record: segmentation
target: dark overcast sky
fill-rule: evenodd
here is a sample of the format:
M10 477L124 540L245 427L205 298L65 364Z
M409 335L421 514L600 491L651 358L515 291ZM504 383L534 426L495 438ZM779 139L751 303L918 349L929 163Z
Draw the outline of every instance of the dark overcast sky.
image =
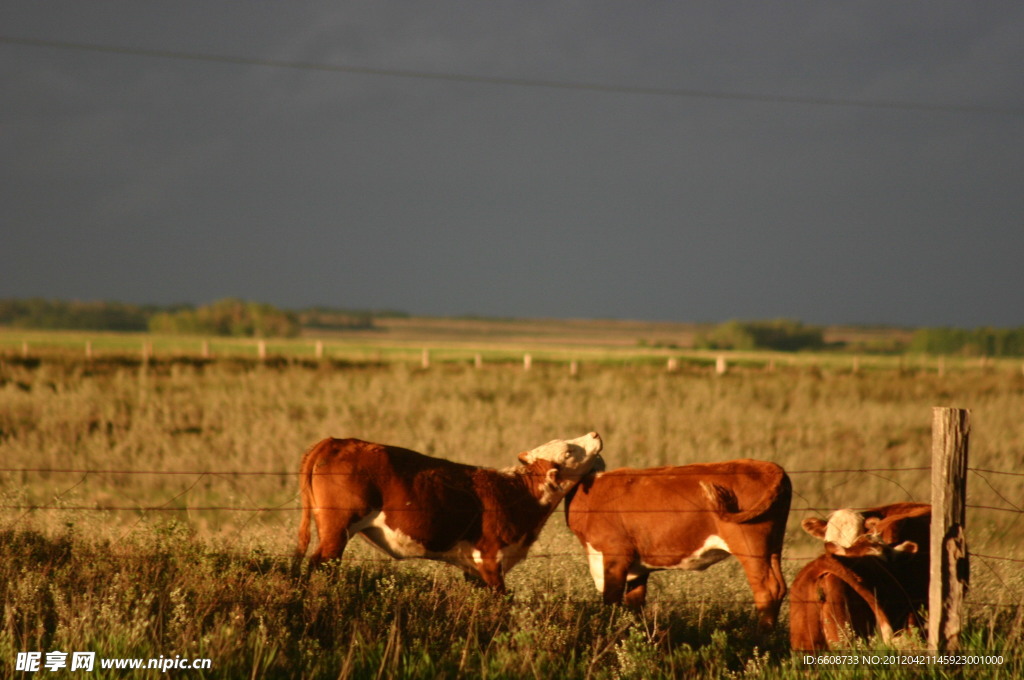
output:
M296 308L313 305L399 309L418 314L716 321L789 317L813 323L879 323L899 325L1024 325L1024 2L524 2L137 2L6 0L0 6L0 297L46 297L159 303L206 302L231 295ZM400 75L408 72L482 77L465 81ZM604 85L606 90L543 86L544 82Z

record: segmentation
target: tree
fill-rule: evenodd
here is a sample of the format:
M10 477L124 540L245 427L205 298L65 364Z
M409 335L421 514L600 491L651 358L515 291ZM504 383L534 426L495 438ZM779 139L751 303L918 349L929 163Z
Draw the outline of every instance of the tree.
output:
M236 298L227 298L197 308L157 314L151 318L149 328L152 332L161 333L249 337L295 337L301 329L297 316L291 312L281 310L269 304L243 301Z

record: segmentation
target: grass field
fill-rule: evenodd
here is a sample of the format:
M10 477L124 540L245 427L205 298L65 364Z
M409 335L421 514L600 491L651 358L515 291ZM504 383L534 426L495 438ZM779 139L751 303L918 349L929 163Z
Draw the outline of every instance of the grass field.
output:
M599 604L582 551L556 512L527 560L508 575L512 597L499 598L465 585L456 569L431 563L386 561L356 541L341 562L302 584L288 573L298 517L296 470L303 451L323 436L358 436L482 466L505 467L522 451L553 438L574 437L594 429L603 435L608 467L660 465L754 457L776 461L790 471L795 489L784 564L788 581L820 548L798 528L800 519L832 508L927 498L931 407L944 405L972 408L968 525L972 567L966 641L972 652L998 652L1015 659L1013 667L968 669L970 677L1011 677L1022 673L1024 523L1021 519L1024 388L1019 362L946 361L940 375L936 359L861 358L839 355L729 355L729 371L716 375L713 356L637 344L567 342L564 337L429 339L432 364L421 367L423 343L412 337L376 339L324 338L325 357L317 361L312 338L269 344L267 362L257 360L254 342L238 353L212 343L212 360L197 359L199 339L97 336L86 361L82 334L33 334L25 357L22 336L0 333L0 580L0 675L8 675L18 651L91 650L105 657L210 657L213 669L191 674L204 677L797 677L806 673L789 652L785 620L773 636L754 635L750 593L734 560L700 573L661 573L652 577L650 605L641 616ZM871 676L902 677L901 670L882 667ZM538 358L528 372L520 362L525 351ZM682 357L677 371L665 370L668 356ZM149 360L141 359L142 343L152 343ZM487 355L482 368L473 367L476 353ZM815 674L854 677L838 669Z

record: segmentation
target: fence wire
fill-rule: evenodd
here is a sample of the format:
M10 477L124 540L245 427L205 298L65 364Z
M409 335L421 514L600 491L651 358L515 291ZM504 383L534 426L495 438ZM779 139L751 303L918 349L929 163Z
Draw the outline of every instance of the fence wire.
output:
M298 493L279 505L230 505L222 504L200 505L179 505L174 503L191 492L200 481L207 478L254 477L300 477L301 471L253 470L169 470L113 469L76 467L61 468L39 467L1 467L0 472L11 475L42 474L74 474L83 476L74 485L56 494L56 500L85 483L90 476L139 476L143 475L197 477L186 489L160 504L84 504L53 502L47 503L1 503L0 509L23 513L5 528L9 531L35 511L44 511L170 513L212 512L265 513L295 512L301 509ZM1020 477L1024 474L1015 471L968 467L968 471L983 481L1007 506L998 506L973 503L966 504L969 509L1024 514L1022 509L996 490L984 475ZM860 468L786 470L787 475L869 474L930 471L930 467ZM708 508L679 509L616 508L612 509L590 509L585 512L616 514L633 512L650 514L711 513L716 511ZM580 551L532 551L524 559L558 559L583 556ZM348 562L363 564L389 564L394 562L393 558L346 555L344 559ZM969 555L975 558L1013 564L1024 564L1024 559L969 551ZM790 508L790 512L823 514L832 512L837 508L805 505ZM669 473L660 473L660 477L705 475L706 471L687 471L683 469ZM807 562L816 559L819 555L782 556L785 562ZM260 551L258 557L291 558L295 552L284 553ZM652 477L651 471L639 469L634 471L617 473L621 476ZM318 509L351 511L357 508L317 505ZM315 473L319 476L362 475L364 473ZM1024 606L991 603L992 606ZM865 511L869 506L850 508ZM423 508L407 508L412 513ZM990 604L973 602L974 606ZM479 508L479 512L488 512L486 508Z

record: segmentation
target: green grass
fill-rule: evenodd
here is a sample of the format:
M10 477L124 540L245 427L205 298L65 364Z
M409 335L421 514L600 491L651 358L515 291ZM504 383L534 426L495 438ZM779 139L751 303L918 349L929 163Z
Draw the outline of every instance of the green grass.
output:
M877 353L732 351L691 349L693 328L678 324L596 321L476 322L438 319L381 319L382 328L372 331L320 332L311 329L303 338L261 340L249 338L209 337L91 331L38 331L0 327L0 356L15 357L82 359L89 353L95 360L141 361L145 352L155 363L200 358L257 360L261 341L271 363L318 360L343 363L420 363L424 349L428 351L431 363L472 364L478 356L486 363L521 363L526 353L537 363L565 366L573 360L585 365L621 364L665 366L670 357L682 362L683 367L711 367L719 356L726 358L728 366L785 367L815 367L828 370L863 371L883 370L922 371L1022 371L1021 359L953 356L940 358L924 356ZM668 332L673 341L659 340L662 332ZM841 329L835 330L839 337L846 337ZM317 356L318 342L323 356Z
M599 604L582 551L557 512L525 563L508 574L512 598L499 598L465 585L455 568L426 562L387 562L357 541L341 563L302 582L288 571L298 517L295 473L303 450L323 436L359 436L475 464L503 467L514 463L516 453L553 438L601 431L609 467L681 464L747 456L775 460L791 471L795 492L784 563L787 581L821 548L799 530L799 520L822 509L928 498L928 471L892 471L929 465L931 406L948 405L972 408L971 468L1000 471L970 473L968 499L969 507L968 540L973 556L966 639L969 651L1013 654L1019 676L1024 578L1019 567L1024 531L1017 508L1024 493L1024 477L999 473L1018 471L1023 433L1024 379L1015 365L959 366L941 376L927 367L833 364L807 357L768 369L769 357L755 357L718 377L706 360L667 373L663 361L624 361L606 353L572 376L563 363L491 363L474 370L471 355L419 368L419 350L380 362L289 360L262 364L250 357L201 362L157 358L145 364L116 353L86 363L82 353L55 347L25 361L16 345L0 363L0 466L24 471L0 472L0 677L7 675L17 651L91 650L107 656L210 656L215 677L625 677L794 677L805 673L789 654L785 624L770 637L755 636L749 590L734 560L700 573L662 573L652 576L650 606L641 617ZM971 677L1013 677L1006 669L976 668ZM899 670L874 669L863 674L902 677ZM835 670L814 675L856 678L856 672Z

